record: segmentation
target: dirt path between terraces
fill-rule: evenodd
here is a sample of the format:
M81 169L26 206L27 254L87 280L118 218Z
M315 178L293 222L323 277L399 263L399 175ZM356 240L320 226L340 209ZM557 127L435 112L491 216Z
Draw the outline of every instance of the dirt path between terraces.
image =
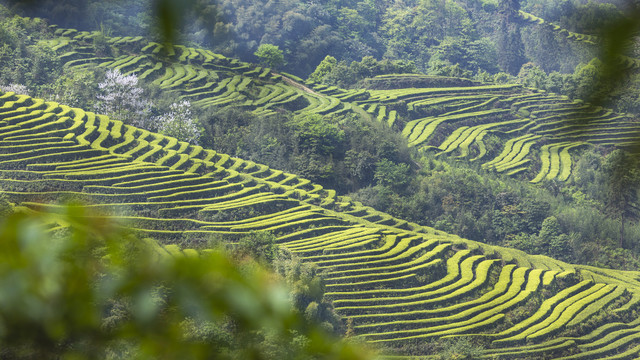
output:
M292 79L285 76L281 74L277 74L282 77L283 81L284 81L288 84L306 92L317 96L322 96L320 97L324 96L303 85L297 82Z

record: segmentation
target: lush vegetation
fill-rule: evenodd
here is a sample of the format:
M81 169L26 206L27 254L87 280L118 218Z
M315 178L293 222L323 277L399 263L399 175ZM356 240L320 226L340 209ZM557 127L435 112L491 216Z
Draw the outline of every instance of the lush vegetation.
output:
M346 319L344 324L332 317L331 306L322 300L321 284L306 275L297 280L301 270L293 270L293 304L311 320L321 321L325 329L336 331L344 326L347 333L404 353L419 354L439 349L438 337L461 334L476 340L473 348L487 355L507 356L521 350L505 347L526 340L537 344L536 353L561 354L604 354L627 349L635 338L633 312L640 297L635 272L596 269L466 240L380 213L299 177L187 143L179 144L177 139L139 129L107 117L9 92L2 95L2 183L8 200L34 212L88 209L99 212L81 214L84 221L115 221L141 235L156 237L164 242L206 247L213 240L236 243L237 257L248 253L270 264L277 254L269 244L274 241L305 261L314 262L325 273L327 294L333 301L337 314ZM559 238L557 219L547 218L539 234L541 239ZM61 205L54 202L61 197L90 205ZM286 279L289 267L273 264L276 269L282 268ZM171 244L165 250L173 254L179 249ZM50 230L60 229L63 223L49 225ZM258 233L254 231L271 232L276 237ZM615 331L623 331L624 337L615 336Z
M275 246L273 238L264 233L250 234L228 249L217 248L204 250L181 249L174 245L160 246L150 238L140 239L129 231L114 227L112 223L89 217L77 209L58 215L26 213L17 208L14 215L9 203L3 200L1 286L3 295L0 306L2 357L7 358L158 358L290 359L324 357L348 359L369 358L369 350L352 344L340 343L336 336L342 332L340 321L323 297L322 282L315 269Z
M638 254L640 247L637 156L619 149L632 149L638 142L637 89L606 82L609 63L595 59L596 30L613 24L620 11L612 4L565 2L561 11L544 12L557 5L533 1L416 1L408 4L382 1L335 1L310 5L291 0L278 3L193 1L197 20L151 41L141 35L156 26L148 12L129 12L126 7L153 8L179 15L174 2L66 3L72 13L89 15L63 19L60 4L44 2L35 11L63 26L12 15L3 7L0 34L3 64L0 74L0 187L9 204L23 214L80 211L83 220L113 223L134 233L123 246L131 246L153 266L166 267L159 258L204 258L211 248L225 248L232 258L229 266L247 283L258 262L288 284L297 329L284 334L254 326L245 334L233 312L207 324L190 317L178 290L150 290L159 315L179 342L169 344L187 352L212 351L234 357L296 358L302 352L342 352L341 348L316 348L314 331L357 337L401 355L432 355L437 358L476 357L512 359L517 357L622 358L637 355ZM45 328L46 347L28 350L37 340L7 344L6 356L37 356L43 352L91 354L94 348L113 357L162 352L133 337L118 343L122 328L136 328L136 285L107 296L119 313L107 319L94 317L91 324L110 323L110 332L75 338L73 326L55 335ZM95 287L109 272L117 253L96 260L102 267L82 281ZM59 217L47 226L55 241L67 244L68 220ZM637 66L632 47L617 63L630 70ZM51 260L62 268L87 265L61 262L53 253ZM171 37L192 43L187 47L164 41ZM159 282L175 282L170 269ZM163 244L139 245L148 236ZM79 252L104 252L102 245ZM97 32L90 21L104 22ZM633 85L637 73L623 80Z

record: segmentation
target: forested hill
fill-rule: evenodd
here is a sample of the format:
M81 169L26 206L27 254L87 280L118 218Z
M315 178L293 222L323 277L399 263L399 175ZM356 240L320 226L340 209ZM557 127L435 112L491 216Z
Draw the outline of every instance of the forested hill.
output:
M306 81L283 71L238 60L201 48L177 45L169 46L137 36L110 37L99 31L81 31L50 26L42 20L8 16L3 21L6 59L0 77L4 89L27 93L111 116L128 124L174 136L235 156L301 176L327 188L405 220L494 245L508 246L573 262L615 268L636 269L638 261L635 245L640 239L640 227L628 220L636 219L634 188L609 190L605 169L625 170L615 165L624 157L613 149L633 144L637 136L635 117L525 85L546 84L530 66L523 84L498 76L491 83L461 77L415 74L415 68L402 62L365 58L348 66L327 56ZM349 81L348 88L326 84L338 79ZM555 224L552 232L543 231L544 223ZM532 27L545 27L536 21ZM622 178L633 179L632 172Z
M594 146L631 146L637 142L640 129L636 116L618 113L551 93L517 84L489 84L457 78L413 74L376 76L363 83L364 88L347 90L303 80L294 76L225 57L207 50L182 46L167 46L137 37L113 37L105 40L117 49L117 54L97 54L94 39L100 34L52 27L53 38L38 41L54 50L65 67L76 69L93 65L117 70L125 74L136 74L140 80L148 81L163 90L170 91L202 108L217 107L231 104L259 115L271 115L281 108L300 115L352 115L376 121L402 134L407 140L410 147L481 164L483 168L536 182L557 179L564 182L570 177L573 165L571 151Z
M9 92L0 95L0 180L6 197L18 207L32 211L55 211L66 208L55 202L62 198L83 202L102 219L113 219L133 230L168 242L203 243L209 237L231 241L252 231L273 231L280 245L325 270L328 295L334 302L337 311L348 323L350 336L356 336L406 355L429 355L428 340L463 335L477 340L488 358L506 358L538 356L573 359L599 357L620 352L625 356L637 355L640 349L636 344L640 331L635 310L640 300L639 273L572 265L541 256L530 256L521 252L474 242L408 223L368 208L301 178L139 128L88 111ZM65 224L53 224L51 231L63 228Z
M202 244L212 237L232 242L252 231L270 231L281 245L325 271L327 294L349 327L349 334L397 351L401 355L430 355L430 340L463 336L476 340L485 357L510 359L521 357L575 358L630 357L640 353L637 307L640 302L640 273L569 264L548 257L464 239L377 211L301 176L268 167L258 160L249 161L168 135L170 128L155 133L153 118L120 119L82 108L5 91L0 97L0 181L6 197L24 211L60 210L59 199L82 201L101 213L98 217L116 220L139 233L173 243ZM488 84L452 77L394 74L369 78L360 89L347 89L324 85L194 47L162 45L139 37L108 37L101 33L49 27L40 21L14 18L16 28L33 30L23 51L43 55L27 63L36 74L47 66L62 66L67 70L109 69L106 76L122 82L145 82L179 100L190 100L195 106L217 110L225 104L244 109L267 121L289 111L305 120L301 140L330 155L342 135L322 121L333 118L346 122L366 121L380 124L379 131L400 133L413 148L482 163L485 168L533 181L571 178L571 152L582 147L623 145L636 139L637 123L632 117L518 84ZM402 167L380 161L379 181L403 183ZM557 221L548 220L541 229L541 238L558 239ZM178 128L177 135L187 135L189 128Z
M573 33L592 35L625 10L623 1L597 2L578 0L569 1L537 0L504 1L492 0L409 0L401 2L384 0L338 0L314 2L295 0L272 1L224 0L214 1L203 0L184 3L165 2L176 16L187 13L191 21L183 22L177 34L181 41L189 41L228 56L250 61L256 58L252 55L262 43L274 44L283 49L291 73L307 77L327 54L349 63L367 56L414 62L421 72L434 71L459 63L464 70L477 73L479 69L492 74L506 70L503 61L514 61L515 75L525 61L533 61L547 72L558 71L565 73L573 72L579 63L587 63L597 52L593 49L574 45L566 36L550 36L544 28L527 27L518 41L521 53L505 54L506 44L499 34L504 27L503 20L517 21L517 11L522 10ZM115 36L157 36L153 22L153 0L114 2L74 0L66 1L38 1L35 7L29 2L4 0L10 7L26 16L47 18L50 22L64 27L92 31L99 25ZM520 23L518 30L525 29Z

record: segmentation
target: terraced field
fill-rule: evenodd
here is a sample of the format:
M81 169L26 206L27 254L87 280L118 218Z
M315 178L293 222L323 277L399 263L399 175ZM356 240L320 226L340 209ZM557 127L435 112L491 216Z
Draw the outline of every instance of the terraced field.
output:
M480 163L483 168L512 176L517 176L535 183L554 179L565 181L571 176L574 152L593 145L624 147L635 143L640 137L640 125L637 119L625 114L616 114L609 110L590 106L561 96L515 85L483 84L463 79L439 78L417 75L385 75L372 79L373 88L348 90L307 82L294 76L274 73L271 69L259 67L201 49L178 46L169 47L139 38L119 37L110 38L109 42L119 50L120 56L115 58L97 58L92 51L92 38L97 34L66 29L51 27L57 38L47 41L68 67L84 67L90 64L117 69L124 73L133 74L202 107L234 105L264 115L270 115L282 108L301 114L352 114L381 122L404 135L411 146L440 155ZM410 88L389 88L379 84L421 84ZM522 12L522 18L537 24L542 20ZM501 141L487 146L488 135L498 136ZM573 38L590 42L598 39L572 34Z
M371 90L369 102L395 109L403 115L397 127L408 140L410 145L421 149L474 162L481 162L483 168L510 175L522 174L533 182L556 179L563 181L568 180L572 170L572 155L570 151L594 145L623 147L637 142L640 123L631 116L591 106L556 95L533 89L523 89L515 85L491 85L477 84L473 86L441 88ZM499 148L489 152L483 139L490 134L496 135L502 140ZM401 79L408 76L393 75L379 77Z
M328 296L332 298L339 314L352 321L354 333L367 341L395 348L422 344L438 338L466 336L477 338L486 346L485 358L634 358L640 351L640 320L636 313L640 299L640 272L625 272L570 265L542 256L529 256L519 251L473 242L400 220L374 210L296 176L130 126L104 116L59 104L12 93L0 93L0 186L11 202L24 209L39 211L59 209L61 201L83 201L99 215L170 244L186 239L195 242L214 237L232 241L251 231L272 231L280 244L326 272ZM170 245L162 248L175 256L194 255Z
M548 30L557 34L565 37L570 40L580 42L591 45L595 45L600 42L601 39L595 35L576 33L563 28L560 25L545 21L545 20L534 15L520 10L518 14L521 20L527 23L542 26ZM632 69L640 68L640 60L625 56L620 56L619 62L619 66L623 68Z

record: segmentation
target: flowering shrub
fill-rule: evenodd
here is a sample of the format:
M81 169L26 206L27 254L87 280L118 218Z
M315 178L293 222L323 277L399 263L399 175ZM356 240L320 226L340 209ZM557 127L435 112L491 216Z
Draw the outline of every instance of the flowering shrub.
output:
M17 94L28 95L28 90L26 86L21 84L18 84L12 83L8 85L6 85L0 84L0 90L4 92L13 92Z
M99 92L97 99L96 109L97 111L110 117L138 127L147 128L149 120L150 102L144 98L143 94L144 90L138 86L138 78L134 75L124 75L117 70L110 69L106 72L104 81L98 84Z
M200 132L198 120L193 118L191 107L191 102L184 100L177 103L170 104L170 112L154 118L154 124L162 134L178 138L179 139L193 144L197 144L200 137Z

